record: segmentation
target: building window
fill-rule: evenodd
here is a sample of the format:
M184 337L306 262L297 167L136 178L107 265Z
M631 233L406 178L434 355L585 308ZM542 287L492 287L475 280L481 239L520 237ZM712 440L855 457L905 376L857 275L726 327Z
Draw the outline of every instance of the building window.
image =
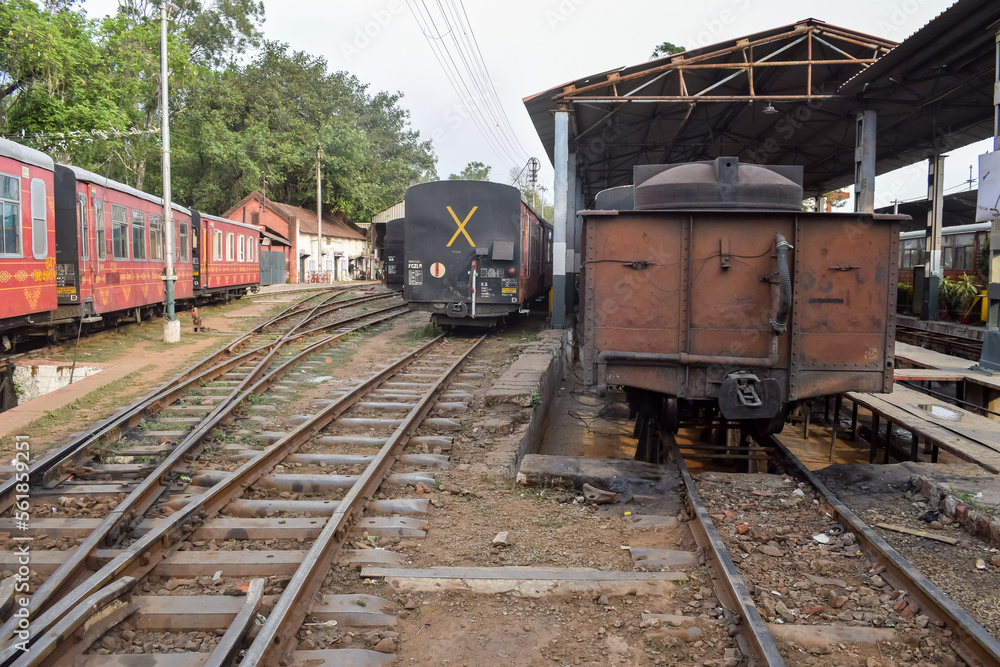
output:
M213 258L218 261L221 261L223 257L222 236L222 232L218 230L213 230Z
M234 238L234 233L226 233L226 261L230 262L234 261L234 247L235 243Z
M164 257L164 230L161 216L151 214L149 218L150 248L150 259L158 261L162 261Z
M86 196L82 194L78 196L78 206L77 211L80 230L80 258L85 261L89 259L89 242L90 226L88 218L89 211L87 207Z
M112 204L112 242L113 258L116 260L129 260L128 247L128 215L126 207L115 204Z
M47 244L48 238L46 224L46 190L45 183L40 179L36 178L31 181L30 190L31 194L32 244L32 251L34 259L43 260L47 258Z
M147 257L146 252L146 228L145 211L132 209L132 255L133 261L145 261Z
M181 262L190 262L189 245L189 225L185 222L179 222L178 261Z
M93 215L92 217L96 235L97 249L97 256L99 261L104 261L107 255L106 240L106 222L104 216L104 205L102 200L96 199L93 202Z
M21 249L20 238L21 234L20 221L20 179L6 174L0 174L0 217L0 252L1 256L21 256Z

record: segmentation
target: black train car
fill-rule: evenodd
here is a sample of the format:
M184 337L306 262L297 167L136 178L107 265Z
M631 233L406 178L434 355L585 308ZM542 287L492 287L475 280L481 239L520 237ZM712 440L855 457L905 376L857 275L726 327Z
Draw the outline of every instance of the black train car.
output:
M403 291L404 261L404 218L397 218L387 222L386 227L384 247L385 255L385 283L388 288L397 291Z
M404 297L414 308L431 312L434 324L493 326L511 313L521 310L530 299L547 293L551 283L551 225L543 220L526 204L519 190L507 185L481 181L447 180L414 185L407 190L405 201L405 274Z

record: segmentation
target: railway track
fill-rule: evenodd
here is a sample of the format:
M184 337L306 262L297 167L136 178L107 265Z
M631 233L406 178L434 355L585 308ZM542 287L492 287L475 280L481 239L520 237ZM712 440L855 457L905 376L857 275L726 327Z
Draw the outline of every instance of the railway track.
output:
M38 536L60 550L32 552L32 596L27 605L20 605L43 627L63 616L65 601L78 583L107 560L98 554L132 544L142 518L164 502L164 497L189 485L197 458L220 447L219 439L228 440L227 424L247 415L239 414L300 363L353 332L407 312L399 302L372 310L377 295L334 302L342 293L327 294L318 305L307 306L305 299L282 313L303 315L277 338L256 346L258 331L287 317L274 318L118 413L93 432L80 437L54 451L0 488L0 502L6 510L27 496L45 505L31 513L18 506L0 531L16 536L3 557L17 570L16 556L11 562L11 550L29 545ZM24 659L36 652L25 654L7 639L16 638L18 619L13 616L2 629L5 662ZM0 606L5 612L12 604L12 590L6 590ZM352 315L335 319L336 311L351 309ZM32 527L30 533L21 529L26 521ZM242 438L245 443L254 445L253 438ZM156 445L141 444L152 438Z
M676 442L668 435L661 435L681 471L697 541L710 553L716 573L720 573L720 597L740 620L740 647L753 665L824 664L828 659L844 665L870 665L895 663L1000 665L1000 644L830 492L776 437L764 444L781 474L688 473Z
M463 350L438 338L405 355L358 385L350 387L263 452L236 446L218 469L191 475L191 485L206 489L168 516L155 518L156 505L139 516L116 554L90 554L105 565L84 579L84 583L61 592L56 603L35 617L32 630L39 633L28 655L8 650L0 664L66 664L108 629L138 609L162 620L163 612L146 608L156 602L135 593L135 584L162 576L185 583L183 588L170 585L159 593L190 588L187 584L205 583L210 595L170 596L172 631L186 622L177 616L208 622L207 630L220 626L220 613L230 630L221 634L211 654L187 656L194 662L176 663L166 654L162 664L228 664L258 615L266 577L288 579L277 597L269 586L271 613L244 657L245 664L278 664L272 653L283 654L297 632L314 593L325 577L331 559L356 522L370 532L403 530L415 520L386 517L364 518L362 511L418 513L427 500L407 499L371 502L371 495L382 483L433 482L433 469L446 458L439 455L400 455L419 424L433 428L438 420L454 426L453 419L424 419L432 408L457 409L455 402L438 405L437 400L476 343ZM299 501L269 500L272 490L284 491L307 488L311 499ZM79 664L129 664L127 657L109 656L105 650ZM53 537L69 527L33 518L37 532ZM246 594L239 612L227 618L234 598L219 593L238 592L241 581ZM218 551L201 549L205 539L227 539L227 548ZM294 474L267 474L279 465L297 466L306 472ZM339 654L342 664L363 664L351 650ZM352 435L358 429L389 429L384 435ZM419 469L415 472L389 473L398 458L399 464ZM247 518L245 514L270 513L280 511L282 518ZM314 469L328 473L326 466L348 470L354 474L315 474ZM107 610L106 621L94 623L94 608ZM387 419L362 416L374 410L389 412ZM160 657L139 655L140 665ZM443 438L423 437L417 441L443 442ZM310 453L293 454L309 442ZM313 540L311 549L302 549L303 539ZM247 543L233 548L235 535ZM275 548L260 550L262 540ZM343 454L345 448L366 453ZM81 623L89 623L87 632L80 631ZM43 586L57 577L54 571ZM450 398L463 398L461 390Z
M954 355L976 361L980 359L982 351L982 341L972 338L929 331L914 327L909 327L897 324L896 329L896 336L898 340L930 349L946 354Z
M481 665L565 662L567 645L588 641L570 623L592 595L611 633L631 634L639 647L600 658L635 665L672 665L671 642L685 645L678 655L723 666L774 665L1000 664L998 643L849 511L775 439L763 444L775 474L690 473L673 438L659 434L671 457L659 474L677 481L658 495L646 493L604 515L572 514L585 520L626 522L627 567L533 567L522 559L492 567L429 566L407 544L435 536L464 510L483 511L484 496L439 483L465 474L447 470L453 441L462 442L475 422L458 421L487 380L467 359L480 342L437 338L388 361L363 379L331 383L332 391L306 415L285 415L286 430L260 433L247 418L258 397L282 390L291 373L321 374L332 338L395 312L370 312L359 321L316 322L331 304L316 300L269 324L278 341L244 343L216 380L195 382L200 391L184 402L216 415L219 422L199 421L186 436L149 446L166 458L151 472L153 449L94 447L109 457L72 463L97 478L62 469L49 489L41 476L31 493L45 499L44 514L32 513L30 534L4 518L0 531L34 539L30 652L10 648L0 656L0 665L161 665L387 665L427 651L419 632L441 622L441 617L421 616L420 598L459 589L473 598L448 597L466 632L476 632L471 608L502 607L518 617L538 613L574 635L538 644L528 661L511 661L509 643L482 655ZM574 595L567 616L540 598ZM534 626L513 620L518 636L533 637ZM585 522L573 530L573 543L587 544ZM442 629L449 645L476 641ZM173 441L201 443L176 457ZM246 398L243 408L227 406L233 393ZM16 617L2 631L16 640ZM570 505L554 505L548 511L569 515ZM351 301L347 308L382 304ZM603 626L591 643L608 637Z

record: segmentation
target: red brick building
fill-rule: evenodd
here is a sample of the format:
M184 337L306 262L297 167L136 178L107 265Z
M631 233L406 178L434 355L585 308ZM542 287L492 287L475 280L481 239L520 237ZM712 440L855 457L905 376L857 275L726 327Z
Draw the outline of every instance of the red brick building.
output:
M304 282L309 274L317 271L326 273L334 280L345 280L355 278L360 258L368 255L365 233L348 221L342 214L325 212L323 216L323 262L317 262L318 250L317 217L315 211L271 201L255 190L225 213L226 218L262 227L264 250L284 253L285 280L292 282Z

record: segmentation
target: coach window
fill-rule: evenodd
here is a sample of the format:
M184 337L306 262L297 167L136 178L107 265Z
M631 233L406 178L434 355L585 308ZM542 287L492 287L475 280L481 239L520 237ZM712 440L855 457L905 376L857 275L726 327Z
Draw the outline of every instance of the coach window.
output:
M164 234L161 216L151 214L149 218L150 236L150 260L163 261Z
M106 223L104 215L104 205L102 200L94 199L92 208L93 212L92 217L95 231L97 246L97 259L103 262L106 258Z
M6 174L0 174L0 217L0 256L21 256L20 237L20 179Z
M178 262L186 262L190 261L189 248L189 227L187 222L179 222L179 232L178 236L179 240L178 255Z
M132 209L132 233L131 237L132 245L132 255L133 261L145 261L147 257L146 252L146 228L145 211Z
M82 194L78 196L78 217L80 225L80 258L85 261L90 259L90 245L89 241L90 229L90 222L88 219L88 212L86 196Z
M960 234L952 236L953 242L953 269L970 271L975 268L974 255L975 233L969 233L967 234Z
M226 261L230 262L234 261L234 233L226 233Z
M116 260L129 260L128 245L128 211L126 207L114 204L112 204L112 240L113 258Z
M214 230L213 235L213 258L218 261L221 261L223 257L223 253L222 238L223 240L222 232L218 230Z
M33 259L40 260L46 259L48 255L47 244L48 238L46 224L46 191L45 182L35 177L31 182L30 190L31 194L32 246Z
M237 242L237 255L238 261L243 262L245 261L245 239L243 235L238 235Z

